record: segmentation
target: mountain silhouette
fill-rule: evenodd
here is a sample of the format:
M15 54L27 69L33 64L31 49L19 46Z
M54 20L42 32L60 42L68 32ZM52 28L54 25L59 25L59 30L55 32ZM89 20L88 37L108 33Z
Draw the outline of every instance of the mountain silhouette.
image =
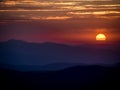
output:
M21 71L54 71L61 70L72 67L82 65L84 64L76 63L52 63L54 64L40 65L17 65L5 64L1 64L0 67L3 68L12 70Z
M104 46L93 44L94 45L85 44L74 46L62 44L45 42L46 43L32 43L20 40L16 40L12 39L13 40L9 40L6 42L1 42L0 45L0 63L4 65L19 66L24 66L28 67L28 66L32 67L34 66L38 67L50 64L50 65L52 66L47 66L52 70L56 70L60 68L66 67L70 66L68 64L64 65L51 65L51 64L58 63L73 63L74 66L74 63L90 64L103 65L118 63L120 62L119 56L120 51L118 47L119 46L109 45L102 45ZM47 71L47 67L43 67L46 68Z
M68 89L72 89L88 90L107 89L111 89L113 85L114 89L115 87L119 88L118 81L119 83L120 77L120 58L119 52L120 54L119 46L111 45L112 44L100 45L93 44L91 45L87 44L83 44L74 46L48 42L42 43L32 43L20 40L16 40L12 39L13 40L9 40L6 42L1 42L0 45L0 80L1 86L7 86L3 88L5 88L9 86L13 87L11 89L15 88L15 85L18 89L18 87L22 89L31 89L36 90L40 89L41 90L43 88L44 90L48 88L51 89L55 88L57 90L58 88L65 89L64 86Z

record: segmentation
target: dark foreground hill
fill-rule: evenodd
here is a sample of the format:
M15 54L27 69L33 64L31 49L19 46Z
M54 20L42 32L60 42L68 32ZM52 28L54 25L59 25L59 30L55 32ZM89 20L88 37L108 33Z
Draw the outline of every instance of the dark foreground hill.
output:
M51 89L55 88L56 89L61 89L65 88L69 90L69 89L76 90L76 89L83 90L91 90L95 89L96 90L101 89L101 90L105 89L107 90L113 88L114 90L118 90L115 88L119 88L120 89L119 85L120 77L120 68L118 67L111 67L93 66L77 66L69 68L63 70L55 71L37 71L23 72L6 69L3 69L3 67L0 71L0 76L1 88L4 84L4 88L9 87L10 90L10 88L14 88L18 89L19 88L24 89L41 90L41 87L43 90L47 89Z

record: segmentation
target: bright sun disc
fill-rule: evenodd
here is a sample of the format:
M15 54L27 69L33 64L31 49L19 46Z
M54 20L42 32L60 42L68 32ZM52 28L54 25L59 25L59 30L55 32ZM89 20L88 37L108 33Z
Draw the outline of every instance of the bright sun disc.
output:
M103 34L97 34L96 39L96 40L101 41L106 40L106 36Z

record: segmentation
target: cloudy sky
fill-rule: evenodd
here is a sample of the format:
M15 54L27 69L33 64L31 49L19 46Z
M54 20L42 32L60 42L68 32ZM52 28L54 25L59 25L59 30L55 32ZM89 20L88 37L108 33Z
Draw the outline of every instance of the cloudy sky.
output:
M120 10L120 0L0 0L0 40L2 41L7 40L12 38L35 42L39 42L50 41L66 43L75 43L88 42L95 41L95 37L97 33L102 33L106 34L107 38L107 41L113 42L114 41L119 41L120 39Z

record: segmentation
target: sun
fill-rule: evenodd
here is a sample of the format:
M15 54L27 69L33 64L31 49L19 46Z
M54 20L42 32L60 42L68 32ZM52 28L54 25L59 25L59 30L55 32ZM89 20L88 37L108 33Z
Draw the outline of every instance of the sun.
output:
M101 33L96 35L96 40L99 41L105 41L106 40L106 36L103 34Z

